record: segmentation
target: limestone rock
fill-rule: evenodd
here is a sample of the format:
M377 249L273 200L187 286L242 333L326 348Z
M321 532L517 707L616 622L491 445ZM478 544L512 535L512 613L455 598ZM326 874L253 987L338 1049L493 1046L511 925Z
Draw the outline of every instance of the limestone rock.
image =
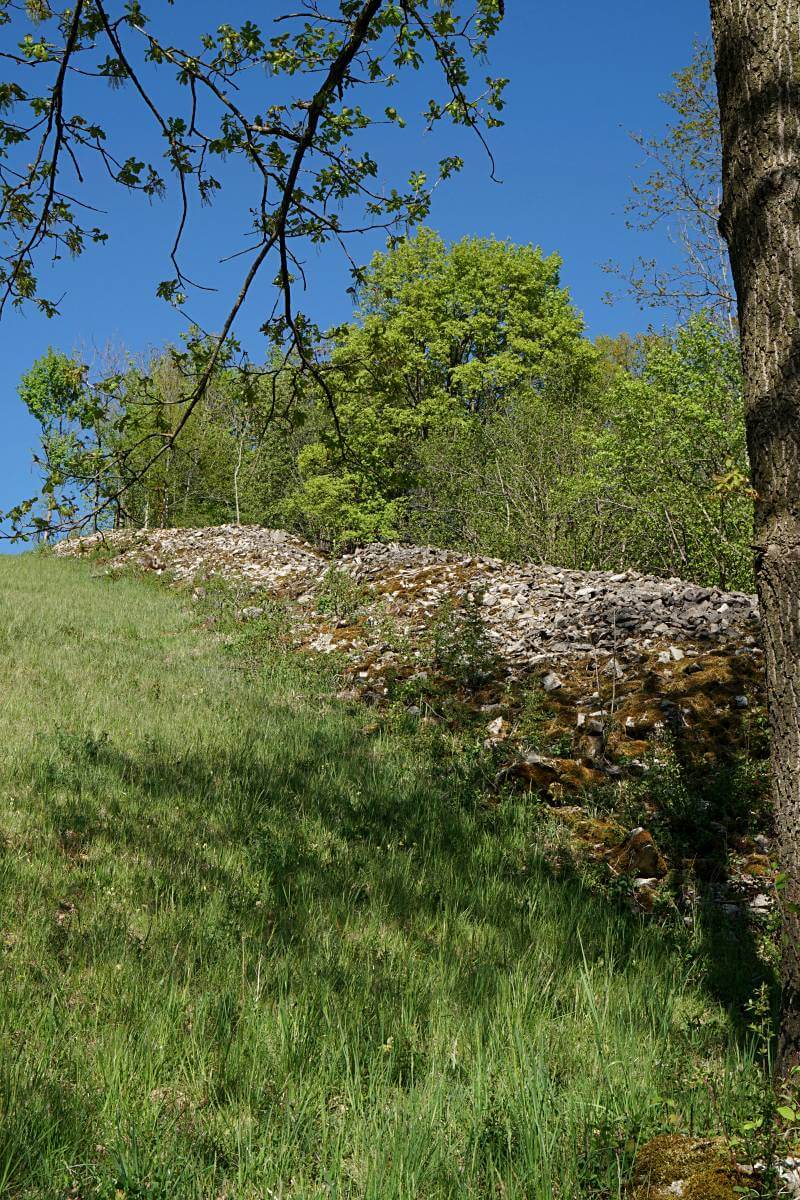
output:
M487 724L486 731L488 735L484 743L487 748L498 744L507 739L511 730L511 724L500 715Z
M748 645L757 631L758 611L755 596L698 588L675 579L666 580L633 572L572 571L538 564L516 564L481 556L468 556L432 547L374 543L333 561L300 538L280 530L232 525L211 528L118 531L63 541L55 547L55 554L78 555L102 546L112 553L111 570L131 564L202 587L205 580L217 576L281 598L290 598L306 610L331 565L368 588L386 616L401 623L406 637L417 636L445 597L460 603L478 603L484 628L498 655L509 667L529 670L549 658L545 677L556 691L561 680L550 662L592 655L599 671L621 680L631 655L658 650L668 663L678 665L689 652L689 644Z

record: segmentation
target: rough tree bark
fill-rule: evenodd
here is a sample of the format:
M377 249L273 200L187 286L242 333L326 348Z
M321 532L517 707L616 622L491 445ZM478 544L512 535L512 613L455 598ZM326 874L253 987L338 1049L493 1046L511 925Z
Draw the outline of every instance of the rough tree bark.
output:
M777 1067L782 1074L800 1063L800 8L797 0L711 0L723 147L723 199L720 228L728 244L739 306L748 441L756 499L755 534L756 568L764 640L772 746L772 766L779 858L785 882L784 899L783 1005Z

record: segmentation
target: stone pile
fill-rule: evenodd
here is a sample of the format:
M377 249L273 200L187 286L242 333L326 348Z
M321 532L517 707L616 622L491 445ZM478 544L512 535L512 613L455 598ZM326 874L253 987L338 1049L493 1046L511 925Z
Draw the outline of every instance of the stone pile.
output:
M115 570L129 566L168 576L179 582L195 582L213 577L251 584L254 589L290 596L314 584L325 568L326 562L315 550L300 539L286 532L253 526L222 526L209 528L139 530L106 532L60 542L55 547L55 554L76 555L105 550L111 554Z
M55 553L78 554L104 547L112 554L114 568L131 565L185 582L200 583L215 576L248 587L254 592L302 602L310 647L319 651L345 650L368 654L373 667L382 652L380 638L372 636L388 616L406 639L419 639L445 601L478 605L486 633L498 658L519 673L543 663L598 654L621 665L657 648L678 658L676 647L716 647L734 643L741 648L756 647L759 611L754 597L633 572L580 572L397 544L373 544L331 560L293 534L251 526L223 526L214 528L121 531L61 542ZM315 621L315 597L332 570L351 576L376 602L381 620L331 622L323 613ZM259 605L244 605L243 615L259 616Z
M257 527L226 526L204 529L143 530L101 534L58 544L56 554L78 554L105 547L112 555L114 569L131 565L181 581L199 583L215 576L250 588L251 592L300 601L305 607L310 646L320 651L345 650L368 652L373 664L382 647L369 636L371 622L313 620L316 593L333 570L348 574L374 598L382 618L391 617L403 638L418 639L445 601L478 605L486 633L499 660L524 671L540 663L599 654L623 664L660 646L675 659L684 656L674 645L708 647L734 643L742 649L757 645L758 608L754 597L643 575L633 572L578 572L531 564L513 564L479 556L467 556L427 547L374 543L332 561L299 538L285 532ZM258 605L243 607L244 616L259 616Z
M490 558L462 556L428 547L373 544L340 559L337 566L384 597L393 613L406 619L409 633L418 632L418 624L446 598L476 598L480 603L488 634L501 658L518 665L529 665L566 656L582 656L599 651L624 657L668 643L714 645L734 641L741 646L755 646L758 624L758 607L754 597L691 585L677 579L661 579L633 572L578 572L531 564L517 565Z

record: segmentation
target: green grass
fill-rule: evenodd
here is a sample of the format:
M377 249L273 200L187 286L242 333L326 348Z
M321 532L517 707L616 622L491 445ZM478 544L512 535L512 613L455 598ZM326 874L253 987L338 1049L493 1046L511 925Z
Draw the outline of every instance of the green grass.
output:
M317 677L276 653L256 671L194 623L178 594L135 579L92 578L89 567L33 555L0 561L0 670L3 731L0 793L0 1195L13 1197L150 1200L357 1197L371 1199L618 1197L637 1143L659 1130L717 1128L746 1116L757 1078L742 1031L741 1002L756 973L747 940L643 920L607 896L595 894L575 870L548 867L541 813L524 796L487 804L476 769L435 732L365 735L365 714L335 703Z

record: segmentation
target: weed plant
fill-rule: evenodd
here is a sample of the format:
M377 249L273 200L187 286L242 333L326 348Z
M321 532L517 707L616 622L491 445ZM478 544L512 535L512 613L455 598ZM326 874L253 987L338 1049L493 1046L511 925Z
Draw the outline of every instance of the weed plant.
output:
M496 654L487 633L482 611L482 596L469 594L461 603L448 596L441 601L432 619L427 640L427 647L432 665L459 684L472 688L490 679L497 668Z
M319 612L339 619L352 620L362 611L370 595L368 589L347 572L332 565L325 573L316 591L315 598L316 607Z

